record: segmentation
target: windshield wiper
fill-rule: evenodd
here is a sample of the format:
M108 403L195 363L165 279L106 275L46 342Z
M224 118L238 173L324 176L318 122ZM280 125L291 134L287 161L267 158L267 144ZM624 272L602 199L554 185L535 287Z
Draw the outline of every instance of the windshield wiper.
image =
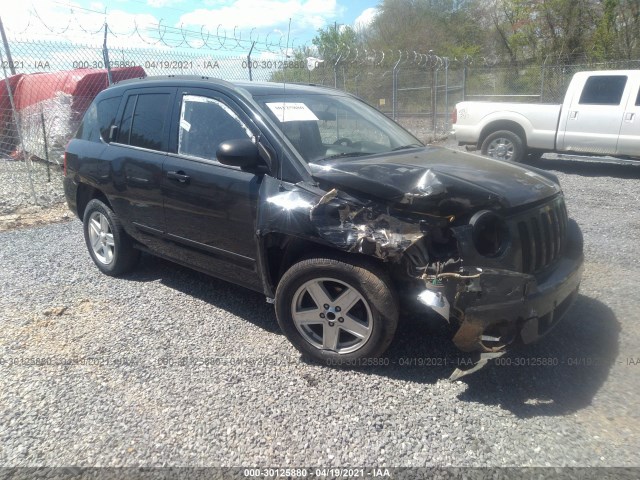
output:
M332 159L350 157L355 157L362 156L371 155L374 153L366 152L345 152L341 153L335 154L315 161L324 161Z
M419 144L410 144L408 145L400 146L393 149L390 151L396 151L413 148L419 148L423 146Z

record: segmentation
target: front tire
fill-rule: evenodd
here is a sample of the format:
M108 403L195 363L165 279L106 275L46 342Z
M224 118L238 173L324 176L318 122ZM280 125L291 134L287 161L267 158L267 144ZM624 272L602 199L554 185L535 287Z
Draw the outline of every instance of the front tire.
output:
M83 217L83 226L85 241L91 257L98 268L104 273L111 276L121 275L133 269L139 258L139 251L134 248L132 239L127 235L115 213L103 201L93 198L87 205Z
M481 153L486 156L506 161L515 162L521 162L524 158L525 151L524 147L524 143L520 136L513 132L508 130L500 130L492 133L486 137L481 146Z
M398 322L398 305L388 275L374 265L354 259L352 264L335 258L323 257L303 260L295 264L284 274L277 288L275 306L279 325L290 342L305 356L318 361L337 365L358 359L380 357L392 341Z

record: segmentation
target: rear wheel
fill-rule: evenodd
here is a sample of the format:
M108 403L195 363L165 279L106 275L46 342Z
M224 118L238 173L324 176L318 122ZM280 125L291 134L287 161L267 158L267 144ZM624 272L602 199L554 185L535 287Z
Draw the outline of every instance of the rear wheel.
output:
M139 251L133 247L133 242L124 230L119 220L110 207L100 200L94 199L88 203L83 216L84 236L91 257L98 268L105 274L115 276L132 270L139 258Z
M276 313L280 327L291 342L302 354L313 359L337 364L362 358L380 357L392 341L398 322L398 311L397 302L388 278L384 272L374 266L359 262L349 263L333 258L312 258L297 263L290 268L281 279L276 294Z
M500 130L492 133L486 137L481 146L481 153L492 158L514 162L521 162L524 158L525 151L523 141L516 133L508 130Z

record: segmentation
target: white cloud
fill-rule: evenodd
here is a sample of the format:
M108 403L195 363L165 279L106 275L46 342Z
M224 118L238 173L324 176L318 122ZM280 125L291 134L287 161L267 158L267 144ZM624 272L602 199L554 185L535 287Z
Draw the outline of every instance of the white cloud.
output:
M246 54L251 45L249 40L258 40L254 56L268 50L265 54L283 57L288 44L288 52L305 44L311 32L330 23L344 10L333 0L216 0L216 6L202 2L205 7L183 15L176 23L163 21L158 11L147 6L146 13L135 14L125 11L126 7L117 0L92 0L87 9L72 0L66 3L47 1L28 3L8 2L2 9L2 19L10 41L15 43L14 61L19 57L30 58L33 50L46 60L48 50L30 46L25 41L53 41L68 44L54 47L70 59L81 61L100 57L105 19L111 32L107 42L111 49L120 49L117 60L125 60L122 48L168 49L172 46L185 49L203 48L218 52L220 56ZM89 46L95 50L74 50L66 45ZM182 0L145 0L149 2L173 2ZM290 36L287 30L290 17L292 19ZM63 58L55 57L56 63Z
M147 5L157 8L162 8L182 3L185 0L147 0Z
M379 13L379 9L372 7L364 10L354 21L354 28L357 30L364 29L368 27Z
M335 18L339 8L334 0L239 0L219 8L201 9L182 15L180 23L190 26L206 25L213 31L219 25L232 30L236 25L239 29L266 28L287 25L290 17L298 27L318 29L326 24L328 19Z
M157 42L160 20L152 14L134 14L121 10L107 8L106 17L104 13L104 6L99 2L93 2L89 10L71 2L67 4L49 2L40 2L29 5L15 2L2 10L2 20L10 40L28 40L33 41L42 40L70 42L77 44L102 45L104 24L107 21L111 33L108 40L110 46L134 47L149 46Z

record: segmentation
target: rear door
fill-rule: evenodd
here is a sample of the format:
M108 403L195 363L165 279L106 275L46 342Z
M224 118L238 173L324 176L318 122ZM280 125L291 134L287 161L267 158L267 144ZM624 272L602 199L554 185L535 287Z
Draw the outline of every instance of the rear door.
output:
M193 88L180 91L176 99L171 137L178 142L173 147L164 164L162 184L167 237L179 247L175 252L178 260L232 281L252 287L260 287L257 275L247 273L256 271L256 259L257 247L255 226L258 192L261 176L219 163L216 158L216 150L222 141L243 138L257 139L258 131L254 124L232 99L214 90Z
M632 86L631 93L628 98L626 108L623 114L623 118L617 148L616 154L640 157L640 75L637 75Z
M629 82L626 74L596 74L586 77L582 89L578 83L575 88L576 93L570 104L567 113L563 140L559 146L558 150L610 155L615 154L620 130L623 119L623 112L629 90L627 86Z
M114 206L122 219L127 223L134 235L140 232L159 236L165 229L161 190L162 166L167 154L170 119L176 88L140 88L126 92L121 108L116 138L105 152L112 167L115 191Z

